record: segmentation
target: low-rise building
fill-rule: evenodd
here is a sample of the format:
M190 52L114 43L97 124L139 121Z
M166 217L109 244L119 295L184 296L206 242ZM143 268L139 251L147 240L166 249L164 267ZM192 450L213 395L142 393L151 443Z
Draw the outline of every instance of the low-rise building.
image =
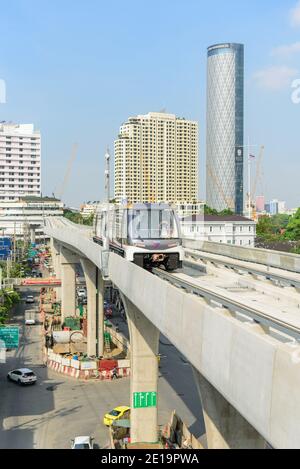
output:
M187 217L181 220L181 230L183 238L207 241L249 247L254 247L256 234L256 224L253 220L237 215L220 216L216 215L198 215Z
M87 218L94 214L96 211L96 210L100 203L99 201L96 201L92 202L87 202L80 206L80 214L81 214L83 218Z
M36 241L44 239L44 231L43 227L45 218L51 216L63 216L63 210L64 204L60 200L49 197L37 197L25 196L17 201L7 202L0 202L0 232L3 236L14 237L17 239L32 238L32 232L34 231Z
M179 218L180 219L181 219L194 215L203 215L204 211L205 202L201 202L187 203L179 203L175 204L176 211Z

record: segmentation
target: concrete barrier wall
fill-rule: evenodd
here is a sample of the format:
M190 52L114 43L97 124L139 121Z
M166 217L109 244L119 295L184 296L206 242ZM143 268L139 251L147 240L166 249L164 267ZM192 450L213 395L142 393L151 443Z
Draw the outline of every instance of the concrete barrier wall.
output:
M231 257L235 259L257 263L271 266L294 272L300 272L300 255L269 250L265 249L251 248L244 247L204 241L199 241L184 239L183 242L183 246L187 248L211 253Z
M188 294L116 255L111 253L109 263L109 274L112 281L145 315L187 358L191 363L244 417L274 448L300 448L300 346L293 347L287 344L283 344L263 333L258 325L243 323L232 317L226 310L209 306L202 300L194 295Z

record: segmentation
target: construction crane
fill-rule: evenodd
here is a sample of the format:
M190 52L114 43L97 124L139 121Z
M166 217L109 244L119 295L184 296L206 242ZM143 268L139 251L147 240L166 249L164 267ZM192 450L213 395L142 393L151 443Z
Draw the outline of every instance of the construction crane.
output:
M251 188L251 203L250 201L251 207L251 217L254 221L255 220L257 219L256 206L256 195L257 185L259 180L261 176L261 169L264 152L265 147L263 146L265 145L261 145L256 165L256 172L252 187ZM249 202L247 206L249 210ZM249 192L247 195L248 195L249 198Z
M222 187L222 186L219 181L215 174L213 172L210 166L207 164L206 166L209 173L214 182L217 187L222 198L227 208L234 210L235 210L235 204L233 199L231 198L226 197L226 196Z
M61 200L64 193L71 174L72 168L77 154L78 148L78 144L74 142L72 149L70 158L68 162L67 167L62 184L57 194L56 191L52 194L54 198L59 198L57 199Z

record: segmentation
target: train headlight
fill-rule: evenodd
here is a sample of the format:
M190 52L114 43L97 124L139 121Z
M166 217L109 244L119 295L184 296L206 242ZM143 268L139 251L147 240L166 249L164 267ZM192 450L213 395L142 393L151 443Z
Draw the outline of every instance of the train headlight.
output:
M144 248L145 246L145 244L143 243L134 243L135 247Z

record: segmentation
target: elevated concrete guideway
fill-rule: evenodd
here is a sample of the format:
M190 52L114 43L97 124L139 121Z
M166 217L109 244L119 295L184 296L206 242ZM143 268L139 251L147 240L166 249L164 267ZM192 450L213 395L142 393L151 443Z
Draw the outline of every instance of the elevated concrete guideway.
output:
M133 352L132 362L133 372L131 392L156 391L157 381L154 375L157 365L154 359L157 352L158 331L165 335L191 363L200 389L209 447L214 448L263 447L263 439L276 448L300 448L300 442L300 347L298 343L284 344L269 336L260 325L239 322L227 309L209 306L205 300L177 288L162 279L111 253L109 257L108 271L110 279L119 289L123 297L129 317L130 336ZM60 243L101 269L101 248L90 239L90 232L71 223L55 220L47 221L46 233ZM155 441L156 409L132 409L132 421L133 441ZM147 423L149 431L139 428L138 419Z
M227 256L233 259L255 263L288 271L300 273L300 255L289 253L258 248L251 248L214 242L183 239L183 246L188 249L202 251L223 256Z

